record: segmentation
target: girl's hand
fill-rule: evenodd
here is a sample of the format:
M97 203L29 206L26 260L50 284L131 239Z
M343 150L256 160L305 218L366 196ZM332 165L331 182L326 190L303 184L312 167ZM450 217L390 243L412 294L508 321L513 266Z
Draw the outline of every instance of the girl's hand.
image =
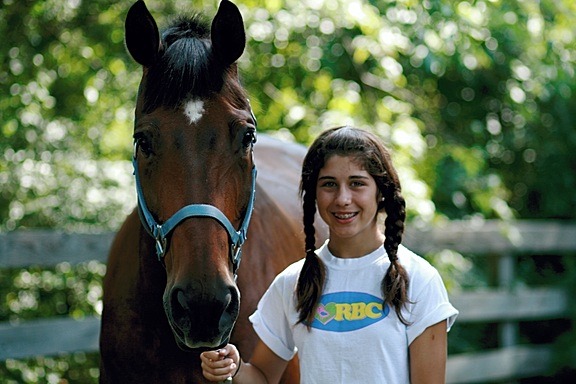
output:
M235 346L230 343L223 348L213 351L209 351L201 353L200 358L204 377L210 381L216 382L223 381L231 377L236 373L238 368L241 363L239 352Z

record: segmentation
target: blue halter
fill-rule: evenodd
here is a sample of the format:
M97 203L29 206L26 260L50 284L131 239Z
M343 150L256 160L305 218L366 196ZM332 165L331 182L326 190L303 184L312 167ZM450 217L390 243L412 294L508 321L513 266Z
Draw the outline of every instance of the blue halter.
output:
M194 204L188 205L182 208L162 224L157 223L148 208L145 201L140 181L137 155L138 143L135 142L132 162L133 164L138 202L138 212L142 223L147 232L156 240L156 250L159 262L162 262L167 248L167 237L183 220L193 217L207 217L215 219L227 232L230 242L230 259L232 263L234 276L236 275L241 261L242 246L247 238L247 232L254 206L257 172L255 164L252 169L252 179L251 192L244 219L238 231L237 232L229 219L215 206L204 204Z

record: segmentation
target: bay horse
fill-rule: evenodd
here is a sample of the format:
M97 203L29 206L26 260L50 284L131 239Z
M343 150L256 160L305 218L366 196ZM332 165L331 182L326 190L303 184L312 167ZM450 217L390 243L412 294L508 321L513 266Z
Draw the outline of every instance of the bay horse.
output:
M305 147L261 136L256 144L256 123L246 92L240 84L236 62L244 51L246 40L242 17L237 7L228 0L222 0L211 25L196 16L179 19L160 34L156 22L141 0L133 4L125 19L125 40L128 52L143 69L135 110L133 163L138 201L137 208L126 219L113 241L108 260L104 288L100 343L101 364L100 383L204 383L198 354L205 349L215 349L231 341L237 345L245 360L249 360L257 338L247 318L255 310L257 302L277 273L305 254L297 187ZM284 383L299 383L297 360L290 363L283 378Z

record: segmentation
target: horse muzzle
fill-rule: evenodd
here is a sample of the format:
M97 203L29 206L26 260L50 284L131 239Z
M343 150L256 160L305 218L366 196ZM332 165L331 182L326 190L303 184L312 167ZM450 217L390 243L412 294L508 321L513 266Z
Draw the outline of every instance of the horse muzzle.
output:
M176 285L166 291L164 297L164 306L167 317L178 345L183 349L215 348L227 343L239 313L240 294L238 288L234 285L227 285L223 284L218 288L213 287L209 291L200 284L189 283L181 286Z

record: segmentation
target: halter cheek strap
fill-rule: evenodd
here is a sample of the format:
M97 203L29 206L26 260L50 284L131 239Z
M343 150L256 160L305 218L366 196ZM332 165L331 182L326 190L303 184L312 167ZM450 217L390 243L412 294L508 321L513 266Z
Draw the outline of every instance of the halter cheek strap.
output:
M156 240L156 251L159 261L163 262L167 246L167 238L172 231L184 220L192 217L207 217L216 220L227 232L230 244L230 257L233 267L233 272L236 276L241 260L241 252L242 246L247 238L247 233L254 206L257 172L255 164L251 173L252 179L250 196L244 219L238 231L236 230L230 221L219 209L214 206L205 204L193 204L183 207L161 225L156 221L146 205L140 180L137 156L138 142L134 143L133 165L138 203L138 212L142 223L147 232Z

